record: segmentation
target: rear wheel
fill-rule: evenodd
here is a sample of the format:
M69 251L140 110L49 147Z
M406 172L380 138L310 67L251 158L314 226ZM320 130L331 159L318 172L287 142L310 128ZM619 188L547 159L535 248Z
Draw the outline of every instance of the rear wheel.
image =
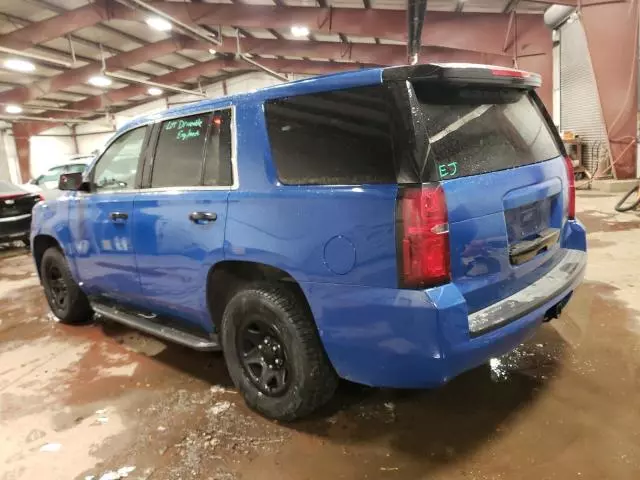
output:
M222 321L222 344L226 361L232 379L251 408L272 419L290 421L305 416L325 403L331 398L337 386L337 377L324 351L311 316L300 299L288 289L270 284L255 284L239 290L228 303Z
M41 261L41 278L47 300L52 311L61 322L67 324L75 324L84 322L91 316L91 309L87 298L74 280L69 269L68 264L63 254L58 248L50 247L45 252Z

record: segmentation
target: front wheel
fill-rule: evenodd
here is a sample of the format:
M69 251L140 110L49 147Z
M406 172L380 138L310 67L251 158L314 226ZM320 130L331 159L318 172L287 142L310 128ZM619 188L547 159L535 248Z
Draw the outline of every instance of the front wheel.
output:
M45 252L42 258L40 270L41 279L47 300L53 313L64 324L75 324L84 322L91 316L91 309L87 298L74 280L69 269L68 264L63 254L58 248L50 247Z
M222 346L231 378L249 406L267 417L278 420L291 421L307 415L327 402L333 395L337 386L337 376L325 353L312 318L303 300L288 289L278 285L263 283L249 286L238 291L229 302L224 313L222 323Z

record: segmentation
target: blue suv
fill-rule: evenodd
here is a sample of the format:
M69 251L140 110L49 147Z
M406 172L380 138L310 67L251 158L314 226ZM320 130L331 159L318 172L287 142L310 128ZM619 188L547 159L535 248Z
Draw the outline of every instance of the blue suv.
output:
M572 166L552 122L534 90L541 78L523 71L475 65L427 64L363 70L303 80L239 95L200 102L134 120L119 130L84 174L64 174L59 182L66 195L34 207L31 237L33 256L51 309L63 323L85 322L93 313L198 350L223 350L230 376L250 407L271 418L293 421L330 400L339 378L374 386L409 388L433 387L518 346L544 321L557 317L581 279L587 261L585 228L575 218L575 192Z

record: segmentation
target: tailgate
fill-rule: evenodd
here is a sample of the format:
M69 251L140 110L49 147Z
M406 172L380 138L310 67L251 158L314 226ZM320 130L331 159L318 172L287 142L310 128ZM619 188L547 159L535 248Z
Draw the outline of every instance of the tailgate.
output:
M568 177L559 142L542 104L530 88L517 88L505 86L413 81L413 87L418 100L428 148L423 168L428 179L439 181L444 188L448 210L451 277L466 299L470 314L513 294L543 276L559 262L563 255L559 242L561 230L566 220Z
M548 161L521 167L514 170L505 170L443 182L449 210L449 223L452 279L464 295L470 313L483 308L515 293L541 277L555 266L561 259L563 255L559 242L560 233L564 220L563 187L567 181L563 157L559 157Z

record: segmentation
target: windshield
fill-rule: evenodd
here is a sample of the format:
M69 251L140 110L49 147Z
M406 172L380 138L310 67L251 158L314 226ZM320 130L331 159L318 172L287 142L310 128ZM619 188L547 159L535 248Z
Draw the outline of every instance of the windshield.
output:
M35 183L38 185L42 186L49 183L53 182L57 183L60 176L64 171L63 165L58 167L54 167L50 169L44 174L39 177L38 178Z
M550 159L560 155L558 147L541 113L528 92L524 90L483 87L479 88L459 87L416 82L413 86L420 105L421 122L426 130L427 148L426 162L420 167L430 180L445 180L517 167Z

